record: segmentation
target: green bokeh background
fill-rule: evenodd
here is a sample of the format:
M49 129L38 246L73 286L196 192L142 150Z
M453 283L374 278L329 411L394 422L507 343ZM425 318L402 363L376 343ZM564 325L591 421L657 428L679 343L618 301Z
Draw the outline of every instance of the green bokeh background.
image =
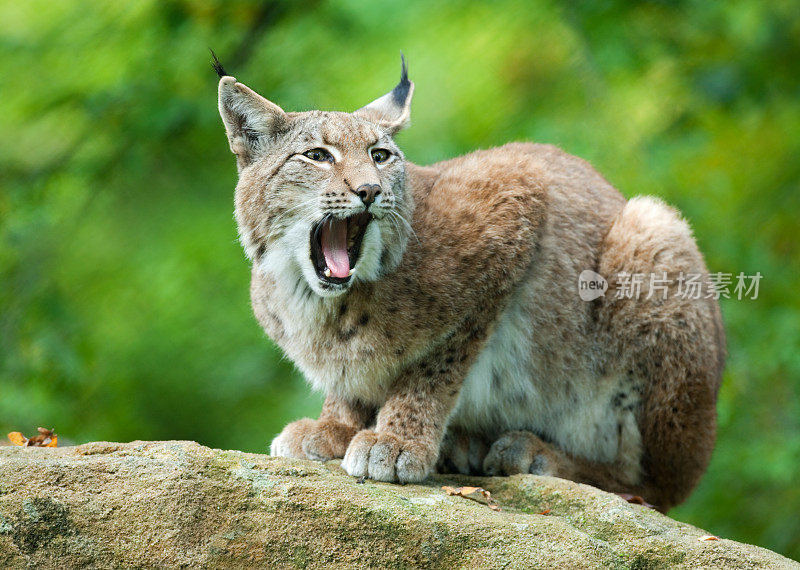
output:
M800 16L796 0L662 1L631 3L618 1L340 2L154 1L93 3L28 0L0 4L0 430L30 432L40 425L54 427L65 440L193 439L210 446L260 452L288 420L318 413L321 401L260 330L249 311L247 263L236 240L232 200L236 172L216 109L216 82L207 48L213 47L232 74L288 110L353 110L390 89L398 79L400 50L406 54L416 86L411 128L398 138L410 160L423 164L517 139L553 143L592 162L624 195L654 194L679 207L691 223L712 271L763 273L758 300L723 300L730 355L719 404L719 438L711 467L693 497L670 514L723 536L763 545L800 560L800 254L797 217L800 212Z

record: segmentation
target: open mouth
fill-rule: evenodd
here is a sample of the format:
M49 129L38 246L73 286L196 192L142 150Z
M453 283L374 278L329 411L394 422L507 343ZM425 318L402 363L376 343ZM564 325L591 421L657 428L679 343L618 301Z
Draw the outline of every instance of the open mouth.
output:
M366 212L341 219L328 215L314 225L311 230L310 240L311 244L311 259L318 276L322 281L333 284L343 284L348 282L353 274L358 261L362 243L368 225L372 218L371 214Z

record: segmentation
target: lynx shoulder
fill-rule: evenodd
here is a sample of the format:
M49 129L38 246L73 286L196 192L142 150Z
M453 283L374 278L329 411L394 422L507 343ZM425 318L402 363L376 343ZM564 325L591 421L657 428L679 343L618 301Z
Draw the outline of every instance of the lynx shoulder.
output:
M293 421L272 441L271 454L320 460L340 458L350 475L397 482L419 482L434 470L492 474L538 473L564 477L614 491L636 493L665 510L689 496L708 464L715 436L716 398L724 361L724 335L717 302L710 295L692 299L678 294L677 274L694 274L709 288L708 272L686 223L676 211L653 197L624 198L587 163L552 146L516 143L423 167L408 163L393 136L408 123L414 87L403 64L401 80L393 90L355 112L286 112L219 69L219 108L239 173L235 199L240 240L252 265L251 300L258 322L326 398L319 418ZM631 275L664 276L657 289L645 278L636 295L615 294L613 286ZM577 290L581 274L588 271L613 287L584 300Z

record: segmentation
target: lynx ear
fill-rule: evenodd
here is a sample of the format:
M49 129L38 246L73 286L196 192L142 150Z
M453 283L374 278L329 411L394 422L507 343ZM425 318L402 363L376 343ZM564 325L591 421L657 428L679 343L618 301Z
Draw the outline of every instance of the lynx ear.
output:
M409 81L405 59L401 53L401 80L393 90L358 110L354 114L379 125L394 134L407 126L410 116L410 106L414 89L414 83Z
M264 98L243 84L237 82L234 77L225 75L221 65L217 71L222 75L219 84L219 111L225 126L231 150L236 155L240 167L250 164L258 154L264 151L275 137L287 128L288 118L285 112L278 106Z

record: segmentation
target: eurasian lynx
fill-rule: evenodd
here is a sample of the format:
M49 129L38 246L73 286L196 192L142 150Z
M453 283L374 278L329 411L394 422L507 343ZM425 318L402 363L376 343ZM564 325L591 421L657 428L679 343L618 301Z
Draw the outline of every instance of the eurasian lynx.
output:
M258 322L326 398L320 417L292 422L272 441L271 454L319 460L341 458L348 473L384 481L418 482L435 469L486 474L538 473L564 477L613 491L637 493L664 510L685 499L707 467L715 438L717 394L724 362L724 335L717 302L705 289L698 299L678 294L677 275L694 273L709 288L708 273L688 227L677 212L653 197L626 199L584 161L548 145L514 143L424 167L408 163L392 137L408 123L414 88L403 65L401 81L392 91L355 112L287 112L232 78L216 63L219 82L219 108L240 173L234 201L241 242L252 265L251 299ZM592 269L613 284L631 275L667 277L658 290L645 278L636 296L611 290L589 302L578 296L579 274Z

